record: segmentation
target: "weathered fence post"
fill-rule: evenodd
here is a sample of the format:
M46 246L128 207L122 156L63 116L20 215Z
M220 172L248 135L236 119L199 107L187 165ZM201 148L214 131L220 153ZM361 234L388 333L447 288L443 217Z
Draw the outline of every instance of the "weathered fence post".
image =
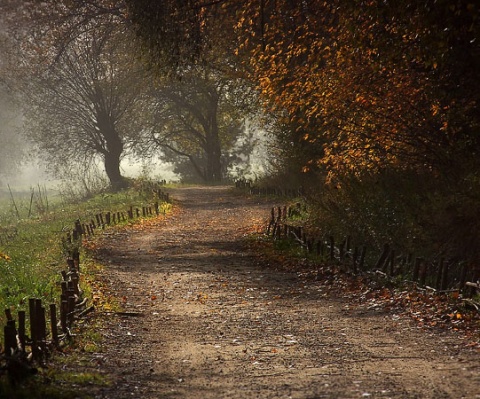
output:
M363 245L360 257L360 260L358 265L358 269L359 271L363 270L367 247Z
M441 284L441 290L446 290L448 289L449 281L448 276L449 268L450 264L447 262L445 262L443 266Z
M390 276L394 276L395 272L395 250L392 249L390 252L386 265L385 269L389 268L388 269Z
M19 349L23 352L25 351L26 339L26 334L25 336L26 330L25 324L26 320L26 312L22 310L18 312L18 316L19 322L18 331Z
M466 262L464 262L462 266L461 274L460 279L460 284L459 288L461 291L465 291L466 279L467 279L468 263Z
M421 262L421 258L420 257L416 257L413 269L412 275L412 279L414 282L418 282L420 267Z
M359 254L358 248L359 247L355 246L352 259L352 269L354 274L358 274L357 261Z
M378 260L375 266L375 269L379 270L383 270L384 265L387 259L390 252L390 248L388 243L386 243L385 242L383 251Z
M39 346L39 359L44 357L46 353L46 326L45 309L42 305L41 299L35 299L35 313L36 311L35 320L37 325L36 329L38 348Z
M15 326L15 321L13 320L8 320L6 325L4 327L4 341L5 355L7 358L11 356L15 350L17 346L16 341L16 336L17 334Z
M442 258L441 258L438 263L436 280L435 287L438 290L442 289L441 288L442 283L442 279L444 263L444 259Z
M52 337L52 341L55 346L58 346L59 342L58 332L57 325L56 304L50 304L50 320Z
M36 311L35 313L36 307L36 302L35 298L29 298L29 311L30 327L30 331L31 345L32 355L34 359L38 359L39 358L38 347L37 338L38 340L37 332Z
M332 262L335 258L335 244L334 237L332 236L329 237L330 245L330 259Z
M61 302L60 316L60 320L62 332L66 335L68 334L67 316L68 312L68 302L66 299L62 299Z
M419 285L421 286L425 286L426 282L426 278L427 274L428 266L426 261L422 259L420 264L419 277Z
M324 252L324 247L322 239L320 239L317 241L316 248L316 252L317 256L322 256L323 258Z

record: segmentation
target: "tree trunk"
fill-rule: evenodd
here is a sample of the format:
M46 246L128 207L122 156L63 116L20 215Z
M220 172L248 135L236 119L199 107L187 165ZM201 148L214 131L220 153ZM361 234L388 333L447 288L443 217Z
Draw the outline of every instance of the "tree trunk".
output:
M205 129L206 141L205 149L207 161L205 177L205 180L210 183L219 182L222 180L221 151L221 146L217 121L218 97L215 97L212 101L210 111L209 126Z
M104 152L104 163L105 171L110 182L111 189L115 192L127 187L127 180L121 175L120 168L121 155L122 155L124 147L121 139L115 129L112 128L102 132L106 142L106 148Z
M127 187L127 183L125 179L121 174L120 169L120 153L114 152L106 152L104 155L104 163L105 171L109 180L112 191L118 191L122 189Z
M102 151L104 162L105 171L110 182L111 189L115 192L127 187L127 182L120 172L120 162L124 147L123 142L116 129L115 124L108 112L107 112L101 107L97 115L97 121L98 127L104 139L104 145Z
M220 182L222 179L221 153L220 145L218 137L212 138L212 142L207 144L207 152L206 150L207 161L205 179L208 183Z

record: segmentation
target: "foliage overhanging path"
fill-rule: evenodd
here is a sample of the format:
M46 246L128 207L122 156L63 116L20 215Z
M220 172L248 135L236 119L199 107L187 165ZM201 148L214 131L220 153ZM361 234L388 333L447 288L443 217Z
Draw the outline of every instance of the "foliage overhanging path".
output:
M96 255L107 264L105 275L113 294L123 302L123 312L107 314L102 333L107 340L103 351L94 355L91 365L112 379L112 387L98 387L98 397L120 399L135 396L150 399L162 397L183 398L304 398L308 397L343 398L377 397L402 398L408 397L443 398L474 397L480 393L480 382L475 352L462 347L459 338L451 334L421 331L408 320L386 311L354 305L340 295L335 295L323 281L305 281L295 273L276 271L274 265L267 265L252 253L245 236L268 219L270 202L257 198L246 198L236 195L227 187L192 187L172 190L171 195L177 202L173 214L163 221L106 237Z

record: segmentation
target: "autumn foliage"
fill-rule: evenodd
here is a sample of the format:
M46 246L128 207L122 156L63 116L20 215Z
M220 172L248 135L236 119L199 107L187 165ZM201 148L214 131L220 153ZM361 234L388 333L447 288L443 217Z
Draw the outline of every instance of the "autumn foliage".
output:
M82 24L80 14L90 24L120 23L137 33L143 42L142 56L160 74L181 80L195 68L209 67L230 79L246 78L257 87L265 105L265 112L276 121L277 166L301 179L303 185L312 187L310 200L318 208L317 219L326 218L337 224L336 229L354 225L371 241L395 241L402 234L412 243L476 262L478 257L480 221L479 159L478 155L480 120L479 104L480 82L477 75L480 65L480 5L472 0L410 0L399 2L376 0L249 0L115 1L98 0L86 2L60 2L55 12L69 14L71 18L58 19L71 35Z
M396 6L379 1L341 1L327 2L314 0L292 3L265 0L260 8L257 1L251 1L236 28L246 36L238 51L248 54L247 61L266 101L294 126L296 142L316 147L316 157L306 160L305 169L326 166L333 176L353 170L356 174L377 171L385 167L406 168L441 168L447 152L454 150L460 138L469 132L476 122L459 118L461 109L470 114L476 103L477 84L474 74L478 61L475 40L478 29L478 8L474 3L430 2L423 4L409 2Z
M277 114L287 133L282 136L285 153L296 151L296 162L291 165L310 177L311 185L316 187L311 199L317 206L317 220L327 229L354 229L366 239L381 245L381 241L401 240L425 249L429 244L434 251L477 260L477 233L479 229L476 212L480 195L476 182L478 181L479 81L476 77L480 62L479 33L479 5L470 1L385 2L381 1L308 1L296 2L252 0L245 6L236 27L243 40L237 51L260 90L268 108Z

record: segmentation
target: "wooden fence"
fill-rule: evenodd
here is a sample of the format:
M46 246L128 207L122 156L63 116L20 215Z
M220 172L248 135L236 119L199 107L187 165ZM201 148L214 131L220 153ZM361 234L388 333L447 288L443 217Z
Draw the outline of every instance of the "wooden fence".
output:
M271 209L270 218L266 233L276 239L294 240L307 252L316 255L324 261L336 263L346 271L356 274L371 272L388 279L400 279L437 292L454 291L461 291L467 296L473 296L480 287L478 281L480 277L480 269L469 262L441 257L432 260L407 254L398 253L392 245L385 243L381 252L367 254L373 250L364 245L355 245L354 240L349 236L339 239L332 236L317 236L308 231L304 226L298 225L289 221L291 217L301 213L300 204L290 207L275 207ZM370 264L366 261L369 254Z
M72 231L67 233L63 240L63 245L66 250L66 268L62 273L61 292L58 304L52 303L47 306L43 304L41 299L30 298L28 302L28 313L23 310L18 311L17 320L13 316L10 309L5 309L7 323L4 327L4 337L3 352L0 352L0 375L7 374L12 384L36 371L35 365L42 365L52 351L59 347L63 341L69 341L73 336L71 330L76 321L94 310L94 306L88 306L88 298L84 297L83 292L79 284L81 271L79 251L83 237L94 235L97 230L131 219L159 215L161 211L159 202L170 202L169 195L158 189L154 192L158 200L154 204L137 208L131 206L124 212L112 212L98 213L88 222L75 221Z

